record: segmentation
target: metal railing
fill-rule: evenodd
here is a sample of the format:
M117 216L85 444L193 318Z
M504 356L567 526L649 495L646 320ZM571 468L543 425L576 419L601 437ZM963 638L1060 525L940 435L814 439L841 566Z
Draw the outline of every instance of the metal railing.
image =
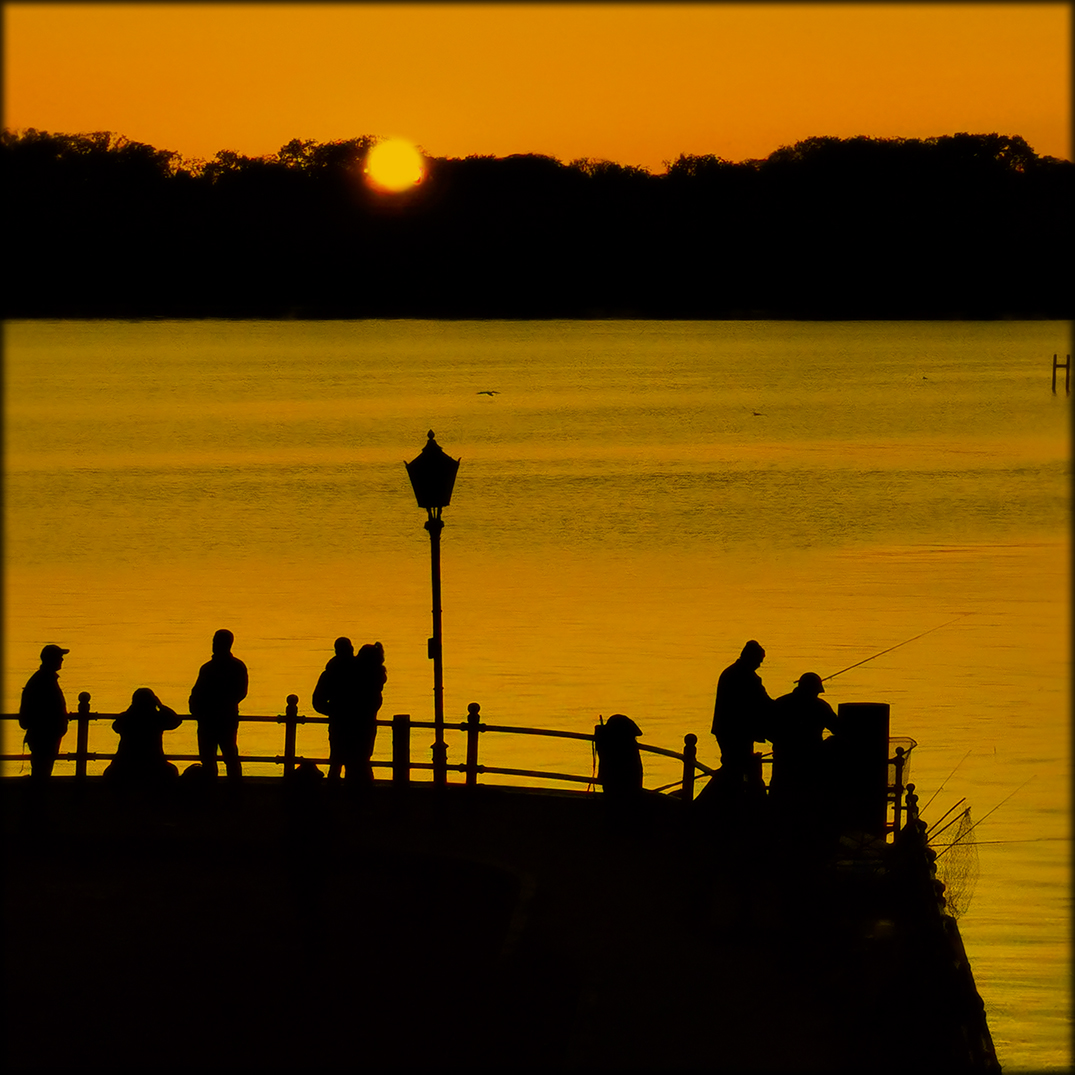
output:
M595 734L481 723L479 703L470 703L466 721L444 723L444 729L462 732L466 737L466 762L444 765L444 770L464 774L465 786L476 786L480 774L528 778L594 786L597 782L595 773L580 774L487 765L479 762L479 737L488 733L553 737L590 743L593 751ZM284 726L284 753L275 755L239 755L239 762L275 764L282 767L282 778L291 778L300 763L329 764L329 757L298 755L296 745L299 725L328 725L328 717L299 715L297 695L287 695L284 715L240 716L240 723L272 723ZM398 787L410 783L412 770L432 770L437 777L435 761L419 761L411 756L411 729L436 729L435 721L415 721L407 714L396 714L390 719L377 719L376 726L391 728L391 761L372 760L371 767L391 770L391 782ZM712 777L717 771L696 760L697 736L686 733L682 752L639 742L640 751L678 760L682 766L682 779L653 790L670 794L686 802L693 801L697 775ZM892 819L886 823L886 834L896 835L903 827L910 754L916 742L909 738L891 738L887 797ZM90 721L114 721L120 714L90 712L91 694L83 692L78 695L78 711L71 717L76 726L76 750L58 754L57 760L74 761L76 778L85 780L89 761L110 761L116 754L88 750ZM199 754L166 753L170 761L200 761ZM27 753L3 753L0 762L30 760ZM770 755L756 755L760 763L771 763ZM0 720L18 721L17 715L3 714Z
M465 774L465 785L477 785L479 775L513 776L592 785L596 783L595 774L589 775L485 765L479 762L479 738L486 733L542 736L583 741L593 744L594 734L556 730L485 724L480 721L480 704L471 702L465 722L444 722L444 729L460 731L466 734L466 762L444 766L445 770ZM300 725L328 725L328 717L303 715L298 713L298 696L287 695L284 714L272 716L242 715L239 723L274 723L284 725L284 753L276 755L239 754L239 763L267 763L281 766L283 778L291 777L300 763L329 764L329 757L298 755L297 750L297 730ZM410 783L412 770L435 770L434 761L418 761L411 756L411 729L435 729L435 721L415 721L407 714L398 714L389 719L377 719L376 726L391 728L391 761L373 760L372 767L390 769L392 783L399 785ZM74 761L76 778L85 779L89 761L110 761L116 754L89 750L90 722L113 721L121 714L90 712L90 693L83 692L78 695L78 711L70 717L76 728L75 751L60 752L57 761ZM683 775L681 780L660 790L682 786L683 791L675 794L688 801L694 798L694 785L697 774L712 776L716 771L696 760L696 735L689 733L684 738L684 748L680 752L639 742L639 750L678 760L682 763ZM200 761L200 755L166 752L169 761ZM26 761L30 756L26 753L3 753L0 761ZM0 720L17 721L17 715L2 714Z

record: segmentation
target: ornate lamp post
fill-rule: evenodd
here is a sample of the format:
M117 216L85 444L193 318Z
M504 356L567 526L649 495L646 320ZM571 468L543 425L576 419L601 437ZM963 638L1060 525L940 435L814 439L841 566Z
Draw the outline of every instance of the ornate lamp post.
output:
M428 656L434 661L434 702L435 742L433 747L434 785L446 784L446 764L447 748L444 741L442 649L441 632L440 535L443 526L440 511L449 504L460 461L451 459L434 440L434 432L430 429L427 442L417 459L405 464L418 505L427 510L428 517L424 527L430 533L431 553L433 635L428 641Z

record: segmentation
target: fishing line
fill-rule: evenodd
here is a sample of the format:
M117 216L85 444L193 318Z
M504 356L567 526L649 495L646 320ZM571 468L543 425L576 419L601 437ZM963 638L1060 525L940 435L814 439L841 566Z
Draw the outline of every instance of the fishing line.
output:
M957 620L972 613L962 613L953 619L879 652L837 672L822 678L822 682L826 681L881 656L953 623Z
M972 750L968 750L967 754L959 762L948 775L924 806L920 808L920 813L927 809L937 795L944 787L947 782L955 772L962 764L970 754Z
M1024 838L1018 838L982 841L972 841L958 840L946 845L940 845L945 849L958 843L965 844L971 844L978 846L1024 842L1056 841L1061 840L1066 841L1072 838L1068 836L1040 836L1042 837Z

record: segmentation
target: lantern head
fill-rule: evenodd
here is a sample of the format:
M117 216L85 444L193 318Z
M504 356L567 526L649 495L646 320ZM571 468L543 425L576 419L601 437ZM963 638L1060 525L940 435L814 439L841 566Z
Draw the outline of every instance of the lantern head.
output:
M430 429L427 441L418 457L414 460L405 464L418 505L433 513L449 505L460 460L450 458L435 441L434 432Z

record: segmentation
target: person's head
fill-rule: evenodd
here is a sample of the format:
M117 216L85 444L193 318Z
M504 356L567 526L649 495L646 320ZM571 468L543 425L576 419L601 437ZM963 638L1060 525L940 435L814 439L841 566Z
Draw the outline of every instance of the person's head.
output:
M814 697L817 697L820 693L824 693L824 689L822 679L817 673L808 672L801 675L797 681L796 692Z
M744 646L741 652L740 660L750 668L755 669L759 667L764 660L765 652L761 645L756 640L750 640Z
M158 701L154 692L149 687L140 687L133 692L132 699L131 708L142 709L155 709Z
M336 656L343 657L350 657L354 655L354 650L352 642L349 638L341 636L335 640L334 649Z
M234 641L234 635L230 630L224 629L220 629L214 634L212 644L212 652L215 654L230 654Z
M365 666L371 666L383 663L384 659L384 652L382 644L379 641L372 644L364 644L360 649L358 653L358 658L362 661Z
M41 663L43 667L53 670L59 670L62 665L64 656L71 650L62 648L54 644L49 644L44 646L41 652Z

